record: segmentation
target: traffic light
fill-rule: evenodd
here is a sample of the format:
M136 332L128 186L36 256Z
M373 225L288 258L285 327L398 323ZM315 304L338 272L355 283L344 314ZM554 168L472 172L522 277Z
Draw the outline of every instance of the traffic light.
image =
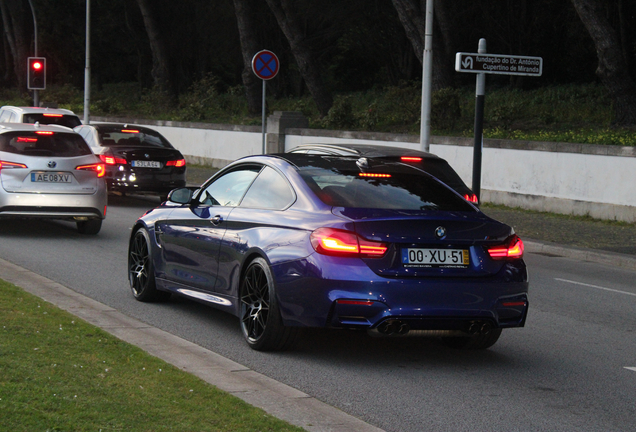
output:
M27 85L28 89L33 90L44 90L46 87L46 58L42 57L28 57L28 68Z

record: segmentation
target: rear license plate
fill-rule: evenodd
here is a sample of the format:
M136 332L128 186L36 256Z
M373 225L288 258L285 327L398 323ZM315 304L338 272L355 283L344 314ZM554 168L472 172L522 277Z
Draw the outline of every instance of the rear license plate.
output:
M161 163L158 161L145 161L133 160L131 164L132 164L133 167L152 168L161 168Z
M60 172L56 173L44 172L31 172L31 182L59 183L72 183L72 175L69 173Z
M404 248L402 251L402 263L404 267L417 267L421 268L428 267L463 268L468 267L470 263L469 258L469 251L466 249L439 249L417 248Z

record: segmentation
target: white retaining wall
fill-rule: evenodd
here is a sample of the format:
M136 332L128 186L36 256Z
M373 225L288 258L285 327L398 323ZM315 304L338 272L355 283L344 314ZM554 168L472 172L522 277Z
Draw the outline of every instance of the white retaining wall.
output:
M481 194L482 201L562 214L589 215L595 218L636 222L636 148L579 144L490 140L484 140ZM131 123L142 124L155 128L186 156L188 162L219 167L224 166L231 161L244 156L262 153L262 138L260 126L236 126L137 120L125 120ZM302 144L317 143L361 143L419 149L419 137L410 135L331 131L304 129L286 129L285 150ZM472 138L431 137L430 151L447 160L470 188L472 181ZM96 121L123 121L95 118Z

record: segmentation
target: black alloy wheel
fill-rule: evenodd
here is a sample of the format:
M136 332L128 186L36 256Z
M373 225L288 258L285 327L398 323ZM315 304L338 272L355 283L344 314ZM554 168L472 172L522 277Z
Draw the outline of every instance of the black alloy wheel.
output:
M129 246L128 263L128 272L131 289L134 296L137 300L144 302L160 301L168 299L171 293L156 290L156 285L153 265L150 253L150 240L148 232L144 228L140 228L135 234Z
M250 347L259 351L273 351L289 349L293 344L299 333L299 329L294 327L287 327L283 325L275 294L274 280L268 264L263 258L256 258L249 265L242 280L240 293L241 311L241 329L245 339Z

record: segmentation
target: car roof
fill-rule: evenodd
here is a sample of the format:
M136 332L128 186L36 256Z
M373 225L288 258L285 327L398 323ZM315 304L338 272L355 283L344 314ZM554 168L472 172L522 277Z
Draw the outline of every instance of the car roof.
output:
M72 129L64 126L40 124L16 123L0 123L0 134L13 131L22 132L47 131L55 132L62 133L60 132L76 134Z
M289 150L288 153L306 153L309 151L314 151L323 152L329 154L346 156L369 157L389 157L412 156L418 156L423 158L438 159L438 156L430 153L408 148L366 144L325 144L318 143L314 144L308 144L300 145Z
M6 106L2 106L1 109L11 110L17 113L26 114L45 114L43 113L53 114L70 115L77 116L74 112L70 110L58 108L38 107L26 107Z
M89 126L93 127L98 130L101 129L108 129L129 128L133 128L141 130L149 130L154 132L158 132L154 129L146 126L142 126L134 124L124 123L92 123L89 125L81 125L84 126Z

